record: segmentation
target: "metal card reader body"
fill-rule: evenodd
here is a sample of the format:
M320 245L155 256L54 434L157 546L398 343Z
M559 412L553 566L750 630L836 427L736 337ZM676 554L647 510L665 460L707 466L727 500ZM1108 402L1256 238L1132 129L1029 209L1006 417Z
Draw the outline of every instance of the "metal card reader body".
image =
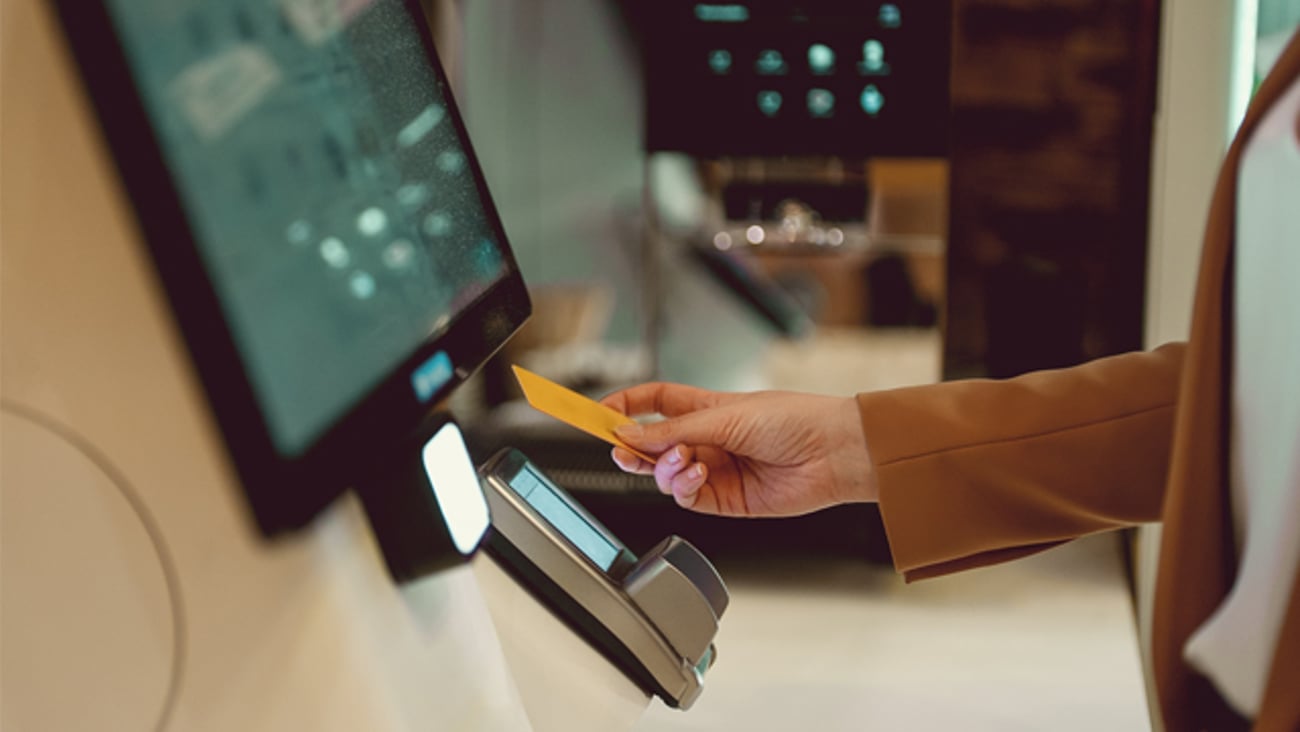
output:
M672 535L639 558L516 449L502 449L480 468L492 519L486 547L502 564L644 689L661 697L669 706L688 709L702 691L703 677L717 656L712 642L729 599L724 583L709 561L686 540Z

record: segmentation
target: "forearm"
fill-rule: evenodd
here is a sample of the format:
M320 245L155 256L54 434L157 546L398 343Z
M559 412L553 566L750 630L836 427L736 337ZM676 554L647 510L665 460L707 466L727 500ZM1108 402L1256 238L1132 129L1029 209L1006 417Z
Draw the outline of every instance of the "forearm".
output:
M1183 346L1174 343L1148 353L1136 353L1098 360L1075 368L1035 373L1005 381L971 380L858 395L858 402L887 532L897 568L913 579L1015 558L1082 535L1158 519L1161 510Z

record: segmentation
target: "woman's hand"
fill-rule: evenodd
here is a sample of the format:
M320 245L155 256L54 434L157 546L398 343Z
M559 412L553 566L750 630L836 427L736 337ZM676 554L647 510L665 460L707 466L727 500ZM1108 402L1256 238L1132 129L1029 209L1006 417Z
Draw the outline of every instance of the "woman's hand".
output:
M602 403L629 416L661 413L667 420L616 429L618 437L644 453L660 456L652 464L617 446L612 452L613 460L626 472L653 474L661 492L672 495L680 506L702 512L732 516L787 516L808 513L838 503L876 501L877 491L855 399L786 392L720 393L669 383L649 383L611 394Z

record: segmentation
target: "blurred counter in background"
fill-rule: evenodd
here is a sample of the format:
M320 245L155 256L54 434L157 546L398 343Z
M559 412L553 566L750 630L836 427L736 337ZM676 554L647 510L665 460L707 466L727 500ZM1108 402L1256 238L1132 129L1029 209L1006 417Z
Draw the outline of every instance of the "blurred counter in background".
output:
M1150 730L1132 607L1113 535L1081 540L1022 561L905 586L892 569L841 558L815 562L774 559L763 563L718 561L733 601L717 638L721 654L709 677L709 689L687 715L653 702L635 729L639 732L703 732L707 730L858 732L873 730L964 730L970 732Z
M1118 534L1090 537L1021 561L908 585L894 572L874 515L827 512L802 519L806 524L790 529L764 528L765 520L730 520L732 533L752 532L749 546L721 546L716 560L732 595L731 609L719 635L720 658L710 675L708 692L686 716L653 702L636 732L702 732L706 730L857 732L868 730L1069 731L1150 729L1134 611ZM941 367L938 330L821 328L809 340L774 344L766 353L764 374L774 387L840 394L936 381ZM721 543L696 516L679 510L663 519L675 530L696 532L693 541Z

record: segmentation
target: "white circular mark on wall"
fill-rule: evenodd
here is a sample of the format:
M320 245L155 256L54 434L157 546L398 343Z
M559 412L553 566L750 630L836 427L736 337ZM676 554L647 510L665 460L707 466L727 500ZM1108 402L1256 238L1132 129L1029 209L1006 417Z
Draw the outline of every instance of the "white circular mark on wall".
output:
M179 625L183 622L169 583L161 547L123 485L77 443L40 423L8 412L0 415L0 461L4 466L4 510L0 514L0 532L4 541L0 570L4 583L4 611L0 616L0 632L5 640L1 695L4 699L3 724L6 729L156 729L165 721L180 669Z

